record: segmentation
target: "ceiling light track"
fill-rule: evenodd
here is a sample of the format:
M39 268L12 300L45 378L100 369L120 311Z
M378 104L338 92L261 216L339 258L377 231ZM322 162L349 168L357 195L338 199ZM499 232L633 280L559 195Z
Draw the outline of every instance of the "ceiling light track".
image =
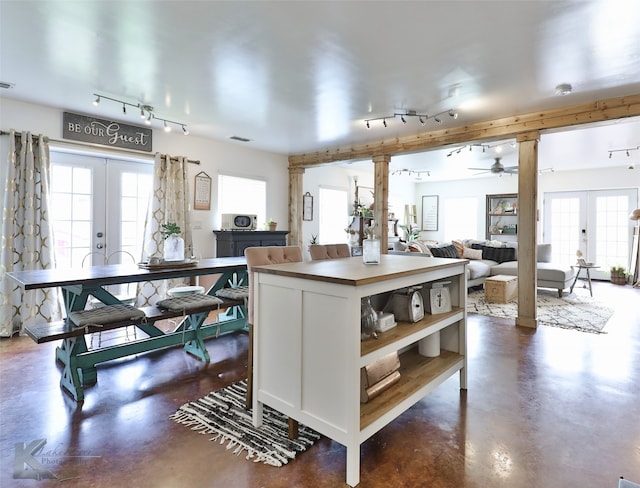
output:
M157 116L154 112L154 109L151 105L139 103L135 104L96 93L92 94L97 98L92 102L95 106L99 105L102 99L105 99L116 103L122 105L122 109L123 115L127 115L126 106L135 108L139 113L142 120L143 118L145 125L151 125L152 120L157 120L163 123L163 127L166 132L170 132L172 128L170 124L180 127L184 135L190 135L186 124Z
M426 174L426 176L430 177L430 171L420 171L405 169L400 169L398 170L393 170L391 173L392 176L401 176L406 174L408 176L416 175L416 179L421 179L422 174Z
M459 154L467 148L471 152L476 148L480 150L484 153L488 150L493 149L498 153L502 152L502 146L508 145L513 148L517 147L515 142L504 142L506 143L494 144L495 145L473 143L475 144L469 144L453 150L448 153L445 157L449 157L455 154Z
M371 129L371 122L379 121L381 120L384 127L388 127L388 120L393 120L399 117L403 124L406 124L409 117L417 118L421 125L425 125L426 121L431 119L438 124L442 124L443 121L442 116L447 115L457 120L458 114L454 109L450 109L431 116L424 114L419 114L414 110L408 110L403 113L395 113L391 115L369 119L365 119L364 122L367 129Z
M640 151L640 144L639 146L630 148L618 149L610 150L608 151L609 155L609 159L611 159L614 153L622 152L626 154L627 157L631 157L631 152L636 151Z

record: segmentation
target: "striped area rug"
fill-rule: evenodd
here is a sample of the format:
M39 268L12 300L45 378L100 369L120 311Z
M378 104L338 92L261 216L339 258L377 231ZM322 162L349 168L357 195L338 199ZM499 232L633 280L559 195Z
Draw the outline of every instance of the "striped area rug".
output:
M299 453L311 447L321 437L318 433L303 425L299 425L299 437L292 440L288 438L288 417L265 405L263 409L263 425L257 429L252 426L252 412L245 409L246 381L240 381L220 390L213 392L198 400L183 405L170 418L180 424L188 426L202 434L212 436L210 440L225 444L227 449L238 455L246 452L246 459L278 467L288 463Z

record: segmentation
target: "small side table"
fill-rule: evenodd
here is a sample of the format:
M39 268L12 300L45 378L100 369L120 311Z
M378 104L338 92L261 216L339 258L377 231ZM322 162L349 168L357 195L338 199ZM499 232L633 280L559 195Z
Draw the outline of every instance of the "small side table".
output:
M570 288L570 293L572 293L574 287L580 275L580 273L583 269L586 270L586 275L588 284L588 288L590 292L591 297L593 297L591 277L590 274L590 270L598 268L601 266L597 265L584 263L579 263L571 267L573 268L578 268L574 281ZM587 288L586 284L582 287Z

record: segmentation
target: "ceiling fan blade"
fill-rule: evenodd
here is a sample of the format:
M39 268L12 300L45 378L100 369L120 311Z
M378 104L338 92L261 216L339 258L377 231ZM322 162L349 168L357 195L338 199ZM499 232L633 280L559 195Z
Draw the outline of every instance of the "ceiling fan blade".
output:
M473 168L469 167L471 168L467 168L468 170L485 171L490 171L490 169L486 168Z

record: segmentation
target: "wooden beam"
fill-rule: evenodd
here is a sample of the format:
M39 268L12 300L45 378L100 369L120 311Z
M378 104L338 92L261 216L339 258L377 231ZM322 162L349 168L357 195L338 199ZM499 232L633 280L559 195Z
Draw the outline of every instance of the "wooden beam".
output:
M303 197L303 177L305 170L301 168L289 168L289 225L288 244L303 247L302 238L302 219Z
M340 147L309 153L289 156L289 167L297 167L304 168L343 161L371 159L376 156L385 155L390 156L418 152L449 145L493 140L514 137L519 134L539 130L551 130L636 116L640 116L640 94L609 99L557 109L504 118L404 137L351 146Z
M383 155L373 157L374 169L374 219L376 224L378 236L380 240L381 250L383 254L387 254L388 232L388 194L389 168L390 156Z
M539 131L533 131L518 135L517 140L519 144L518 207L518 227L517 231L518 253L518 314L516 320L516 325L537 328L537 260L536 247L537 243L538 159L538 149Z

